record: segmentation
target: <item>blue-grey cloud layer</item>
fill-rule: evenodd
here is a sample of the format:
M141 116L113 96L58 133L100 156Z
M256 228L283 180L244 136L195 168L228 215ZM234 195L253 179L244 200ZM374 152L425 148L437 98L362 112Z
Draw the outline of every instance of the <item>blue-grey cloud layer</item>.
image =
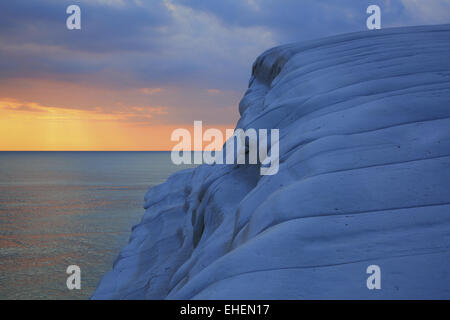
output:
M248 78L252 62L260 52L274 45L290 42L306 40L340 33L365 30L366 11L368 5L377 4L382 7L382 27L418 24L429 24L450 22L450 5L448 0L384 0L380 1L350 0L285 0L281 1L261 0L205 0L151 1L101 0L79 1L43 0L37 1L16 0L0 2L0 79L4 80L15 77L50 78L108 86L127 87L146 87L170 85L229 90L243 90ZM82 11L82 31L70 31L65 28L66 9L69 4L78 4Z

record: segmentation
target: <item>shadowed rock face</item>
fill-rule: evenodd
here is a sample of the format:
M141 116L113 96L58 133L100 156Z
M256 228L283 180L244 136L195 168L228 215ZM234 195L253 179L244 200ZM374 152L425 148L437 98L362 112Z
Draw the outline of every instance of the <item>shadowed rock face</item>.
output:
M237 128L280 128L280 167L277 175L261 177L257 165L227 165L203 166L175 174L165 183L149 190L146 196L146 212L140 224L134 227L130 241L115 262L113 270L104 277L93 297L99 299L128 299L137 298L160 299L221 299L422 298L450 298L450 25L391 29L352 34L274 48L261 55L255 62L249 88L239 106L241 116ZM381 267L381 290L368 290L366 269L370 264Z

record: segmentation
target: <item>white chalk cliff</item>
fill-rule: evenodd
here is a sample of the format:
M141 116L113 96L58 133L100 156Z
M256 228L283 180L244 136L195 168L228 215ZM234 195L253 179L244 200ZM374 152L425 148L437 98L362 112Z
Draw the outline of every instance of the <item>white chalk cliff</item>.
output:
M450 298L450 25L388 29L337 36L319 40L276 47L262 54L255 62L249 87L239 106L241 118L236 126L242 128L279 128L279 172L271 176L261 176L258 165L206 165L176 173L163 184L149 190L145 198L146 213L133 231L128 245L123 249L110 272L104 276L94 295L94 299L366 299ZM368 290L366 268L377 264L381 270L381 290Z

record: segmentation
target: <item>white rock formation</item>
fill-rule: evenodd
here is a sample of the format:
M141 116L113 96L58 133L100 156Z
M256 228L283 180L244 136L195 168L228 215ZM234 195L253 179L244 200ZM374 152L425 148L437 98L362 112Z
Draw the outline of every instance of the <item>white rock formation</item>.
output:
M93 297L97 299L300 299L345 298L368 299L450 298L450 25L389 29L351 34L273 48L260 56L255 62L249 88L239 106L241 118L237 126L243 128L280 128L280 168L277 175L261 176L256 165L205 165L173 175L163 184L149 190L146 196L146 212L140 224L134 227L130 241L117 259L111 272L105 275ZM368 290L366 269L370 264L381 267L381 290Z

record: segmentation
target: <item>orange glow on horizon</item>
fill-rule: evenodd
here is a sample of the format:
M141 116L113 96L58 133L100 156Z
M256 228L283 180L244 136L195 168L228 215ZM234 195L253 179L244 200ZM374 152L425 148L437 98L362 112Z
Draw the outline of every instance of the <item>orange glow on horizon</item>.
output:
M106 113L99 110L84 110L57 108L44 106L34 103L24 103L11 99L0 99L0 151L165 151L169 151L178 143L170 140L172 131L178 128L189 129L193 138L193 123L172 125L164 124L151 125L152 114L160 114L166 111L161 107L143 109L130 106L129 110L117 113ZM234 125L224 125L204 124L204 130L213 127L219 129L225 135L225 130L234 128Z

